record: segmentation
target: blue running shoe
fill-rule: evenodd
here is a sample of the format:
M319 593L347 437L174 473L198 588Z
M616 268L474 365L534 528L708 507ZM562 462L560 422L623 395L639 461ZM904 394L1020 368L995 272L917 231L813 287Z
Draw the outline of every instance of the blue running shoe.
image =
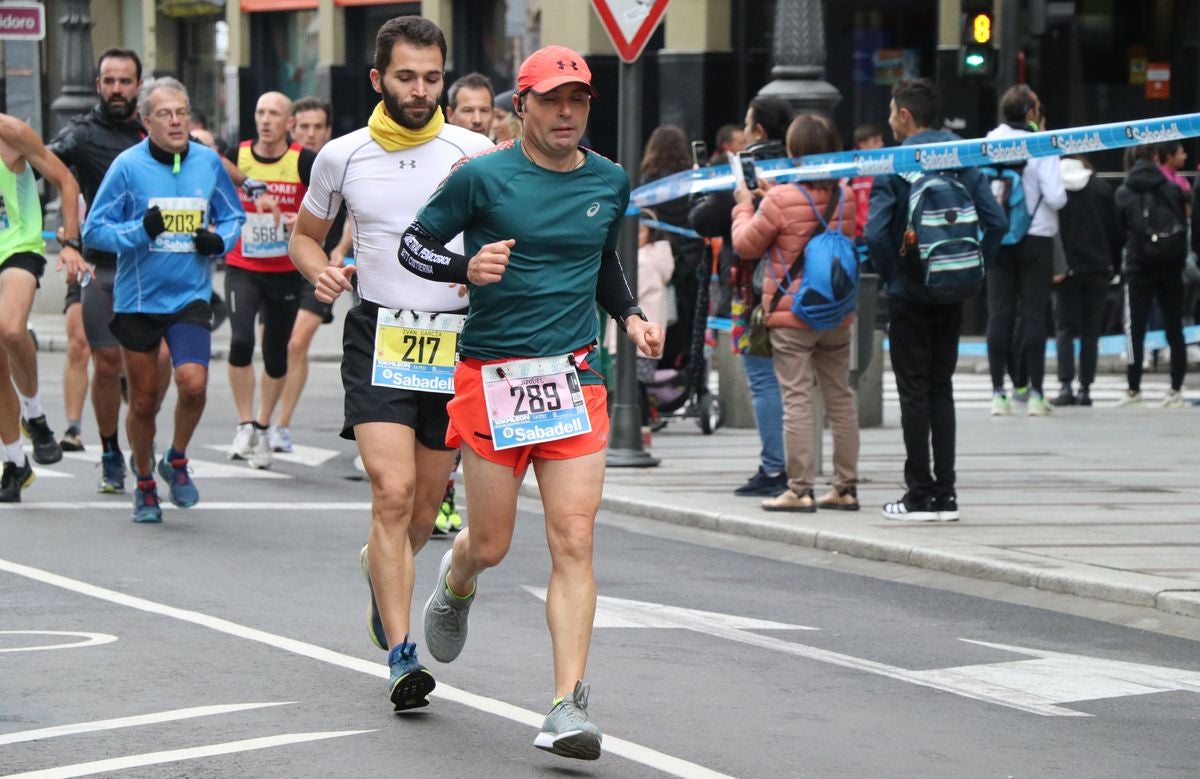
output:
M417 659L416 644L408 642L407 633L404 642L392 649L388 658L390 669L390 698L397 712L428 706L427 696L436 686L435 680L426 668Z
M180 458L172 460L168 463L165 454L158 464L158 474L169 484L169 493L172 503L181 508L187 508L195 505L199 500L198 491L190 477L187 458Z
M103 494L119 494L125 492L125 465L123 457L119 451L102 452L101 463L102 474L98 487L98 491Z
M132 522L143 523L157 523L162 521L162 513L156 488L156 483L153 478L143 480L139 478L133 495L134 511L132 517Z
M360 552L360 568L367 582L371 596L368 613L368 622L369 632L372 642L380 649L386 651L388 646L385 632L374 594L371 582L369 566L367 557L368 551L368 545L364 544Z

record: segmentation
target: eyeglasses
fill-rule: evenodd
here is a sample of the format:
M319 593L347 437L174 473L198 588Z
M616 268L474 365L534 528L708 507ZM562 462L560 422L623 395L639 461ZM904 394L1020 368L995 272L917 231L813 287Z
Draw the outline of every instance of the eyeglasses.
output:
M150 115L156 119L162 121L169 121L172 117L184 120L188 119L190 112L188 108L181 108L173 111L169 109L162 109L155 111Z

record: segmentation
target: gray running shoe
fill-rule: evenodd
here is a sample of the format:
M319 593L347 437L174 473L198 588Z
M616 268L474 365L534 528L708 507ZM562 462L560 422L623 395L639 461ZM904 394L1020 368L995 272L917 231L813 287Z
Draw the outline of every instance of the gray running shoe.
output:
M537 748L565 757L583 760L595 760L601 756L602 735L600 729L588 720L587 711L589 686L577 681L572 695L557 703L546 716L541 731L536 738L534 744Z
M470 608L475 596L475 589L467 598L458 598L449 593L446 582L451 565L453 549L445 553L440 563L436 587L424 606L423 621L425 640L430 654L440 662L449 663L461 653L467 637L467 620Z
M367 582L371 595L368 613L368 621L369 633L372 641L380 650L388 651L388 642L373 590L367 556L369 547L365 543L360 552L360 568Z

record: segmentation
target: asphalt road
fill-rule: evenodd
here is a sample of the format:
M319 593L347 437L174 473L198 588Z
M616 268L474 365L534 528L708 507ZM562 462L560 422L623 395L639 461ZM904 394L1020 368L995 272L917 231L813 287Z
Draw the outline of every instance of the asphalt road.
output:
M223 371L213 382L211 406L191 453L203 502L186 512L168 505L162 526L132 525L128 498L95 495L94 452L44 471L19 507L0 507L0 774L227 777L372 775L525 777L534 776L1193 777L1200 771L1200 747L1195 738L1200 687L1200 624L1151 611L1053 595L605 514L597 529L600 606L589 669L592 718L606 731L605 754L596 764L567 761L533 749L532 741L551 696L550 650L539 594L550 568L535 504L527 502L506 564L481 579L467 649L451 666L428 661L440 684L430 708L395 716L387 700L385 657L368 642L364 618L367 594L356 560L368 527L367 489L352 466L353 447L335 437L338 390L335 366L316 364L295 439L314 447L262 476L216 452L232 435ZM416 601L423 603L445 541L432 541L418 560ZM48 357L44 376L62 367Z

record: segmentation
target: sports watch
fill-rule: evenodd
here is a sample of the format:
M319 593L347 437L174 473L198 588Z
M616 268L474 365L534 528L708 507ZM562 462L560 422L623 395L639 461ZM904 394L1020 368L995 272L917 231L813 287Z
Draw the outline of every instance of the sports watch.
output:
M635 316L639 317L644 321L648 322L649 321L642 309L637 306L632 306L623 311L618 320L622 330L627 330L627 321L630 317Z

